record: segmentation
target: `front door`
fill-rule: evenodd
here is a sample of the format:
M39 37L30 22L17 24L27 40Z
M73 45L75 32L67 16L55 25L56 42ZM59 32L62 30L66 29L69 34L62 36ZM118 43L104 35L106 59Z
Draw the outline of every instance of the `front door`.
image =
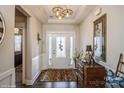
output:
M48 53L49 52L48 64L50 68L68 68L73 66L73 59L72 59L74 47L74 39L73 41L74 35L71 33L53 33L48 35L49 39L48 38L49 44L48 43L49 47L48 51L49 49Z

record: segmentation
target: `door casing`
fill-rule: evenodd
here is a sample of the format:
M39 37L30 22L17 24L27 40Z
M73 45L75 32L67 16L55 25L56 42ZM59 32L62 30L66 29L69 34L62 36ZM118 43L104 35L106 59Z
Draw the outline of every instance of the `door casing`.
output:
M75 33L74 31L48 31L46 32L46 57L47 57L47 68L55 68L53 65L49 65L49 62L48 61L49 61L49 51L48 51L49 50L49 44L48 41L49 41L49 34L72 34L74 42L73 42L73 49L75 49L75 38L76 38ZM73 64L70 65L70 64L68 64L68 68L74 68L75 67L74 61ZM66 68L67 69L67 67L62 67L63 69ZM73 50L73 51L75 51ZM57 68L57 67L56 67ZM59 67L58 68L59 68Z

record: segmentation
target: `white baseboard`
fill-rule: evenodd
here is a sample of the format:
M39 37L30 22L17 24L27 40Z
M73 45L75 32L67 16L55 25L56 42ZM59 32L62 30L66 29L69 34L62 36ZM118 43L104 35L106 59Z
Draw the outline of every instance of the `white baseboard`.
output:
M16 87L15 82L15 68L13 68L11 69L6 71L0 74L0 87L8 87L15 88Z
M41 71L37 73L32 80L26 80L26 85L33 85L36 80L40 74L41 72Z
M39 76L41 72L40 70L34 77L32 81L32 85L34 83Z

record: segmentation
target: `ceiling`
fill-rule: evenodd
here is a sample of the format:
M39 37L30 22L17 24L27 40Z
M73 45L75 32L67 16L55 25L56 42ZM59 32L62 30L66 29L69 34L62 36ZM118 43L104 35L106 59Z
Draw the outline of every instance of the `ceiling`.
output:
M62 5L58 6L52 5L48 5L50 6L43 6L44 10L45 9L48 19L56 19L56 18L53 13L52 10L54 7L62 7L64 10L65 8L66 7L72 10L73 10L73 14L69 17L65 19L71 19L75 18L76 14L81 6L75 6L77 5L73 6L74 5L67 6Z
M67 5L69 6L65 5L67 6L63 5L26 5L22 7L26 7L38 20L40 20L41 23L46 23L44 24L51 23L59 23L74 24L78 24L83 21L86 17L96 6L94 5ZM56 6L64 7L62 8L66 7L73 10L73 15L71 15L71 16L67 18L63 18L62 20L57 19L54 15L52 11L53 6L54 7L58 7Z

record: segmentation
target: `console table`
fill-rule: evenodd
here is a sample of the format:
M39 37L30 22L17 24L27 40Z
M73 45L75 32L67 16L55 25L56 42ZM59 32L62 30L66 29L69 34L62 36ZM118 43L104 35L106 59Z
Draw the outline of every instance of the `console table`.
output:
M106 71L104 67L96 63L90 64L82 62L77 62L76 65L77 72L76 70L77 76L77 81L80 86L80 87L89 88L94 88L98 87L101 88L105 87L105 81L106 75Z

